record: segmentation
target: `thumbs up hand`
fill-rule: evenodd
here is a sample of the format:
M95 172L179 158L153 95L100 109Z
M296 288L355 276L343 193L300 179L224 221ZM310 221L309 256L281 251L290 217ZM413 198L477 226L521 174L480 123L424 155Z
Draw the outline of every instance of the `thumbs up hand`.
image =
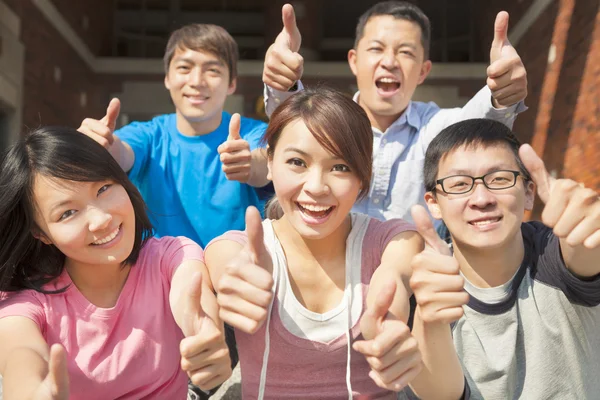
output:
M548 173L543 162L529 144L521 145L519 152L520 157L530 174L533 181L536 185L538 195L545 205L541 217L544 224L552 229L555 235L565 241L567 245L574 247L582 245L588 249L595 249L600 247L600 197L597 192L569 179L555 179Z
M229 134L226 142L220 145L217 150L220 155L220 159L222 163L222 169L228 180L233 180L245 183L250 179L251 173L252 157L249 144L247 141L241 138L240 134L241 116L236 113L232 115L229 126Z
M201 305L202 287L202 273L195 273L189 283L188 294L184 308L181 328L186 337L180 342L181 367L188 375L193 384L204 390L209 390L217 386L230 377L232 371L228 348L226 344L221 322L212 320L202 309Z
M121 103L119 99L115 98L110 101L105 115L101 120L97 120L89 118L84 119L78 129L78 131L92 138L110 151L111 148L115 141L115 137L113 134L116 126L116 122L120 112Z
M463 314L462 306L468 303L469 295L464 289L464 278L460 276L458 263L451 253L447 245L437 234L426 210L421 205L414 205L411 210L412 216L417 230L426 242L425 250L413 258L412 265L413 273L410 279L410 286L414 293L418 306L420 316L424 323L449 324L461 318Z
M520 57L515 49L510 43L507 36L509 17L508 13L501 11L496 17L494 29L494 37L490 51L490 64L487 70L487 85L491 91L495 108L509 107L525 99L527 95L527 76L525 68Z
M263 82L270 87L282 91L287 91L301 78L303 71L303 57L298 53L301 43L301 35L296 23L295 13L293 7L289 4L285 4L282 9L282 14L283 28L272 45L268 48L265 58L263 73Z
M33 393L32 399L49 400L69 400L69 380L66 355L64 348L59 344L54 344L50 349L50 354L48 364L48 374L34 393Z
M218 303L220 308L219 315L222 320L230 325L247 333L253 334L260 328L266 319L273 294L272 293L273 284L272 271L273 266L271 257L265 246L262 224L260 214L256 208L248 207L246 214L246 230L248 238L248 243L234 259L227 264L216 286Z
M407 325L401 320L390 318L389 309L393 301L396 290L396 282L392 281L382 289L373 305L365 311L360 321L360 329L365 340L356 341L353 345L354 350L364 355L371 368L369 375L379 387L393 391L399 391L421 372L421 355L419 351L417 340L413 337Z

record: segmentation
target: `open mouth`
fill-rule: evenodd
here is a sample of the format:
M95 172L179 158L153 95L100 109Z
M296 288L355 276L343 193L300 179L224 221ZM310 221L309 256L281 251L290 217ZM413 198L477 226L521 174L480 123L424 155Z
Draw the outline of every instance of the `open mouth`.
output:
M210 97L198 95L184 95L184 97L188 99L192 104L201 104L207 101Z
M326 206L311 204L295 202L296 205L301 212L305 218L309 223L319 223L324 222L327 218L332 212L335 208L335 206Z
M95 241L91 243L91 245L98 246L107 244L113 241L118 235L121 229L121 225L119 225L116 229L103 238Z
M500 221L503 217L496 217L494 218L482 219L474 221L469 222L469 224L475 226L480 227L484 227Z
M375 84L378 89L385 94L390 94L394 93L399 90L401 85L399 81L393 78L381 78L376 80Z

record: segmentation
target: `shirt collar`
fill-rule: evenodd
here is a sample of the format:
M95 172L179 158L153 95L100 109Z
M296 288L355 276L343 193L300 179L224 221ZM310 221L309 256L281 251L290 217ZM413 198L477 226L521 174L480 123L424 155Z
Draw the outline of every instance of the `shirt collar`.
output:
M396 120L391 124L388 130L402 127L402 125L407 124L411 126L417 130L420 130L422 123L420 116L415 108L412 101L410 101L404 113ZM358 91L353 95L353 99L358 105L360 92Z

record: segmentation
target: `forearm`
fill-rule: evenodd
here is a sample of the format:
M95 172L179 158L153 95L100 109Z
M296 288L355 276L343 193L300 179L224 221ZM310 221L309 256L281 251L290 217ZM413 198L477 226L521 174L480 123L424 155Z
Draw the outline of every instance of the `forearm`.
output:
M251 165L250 176L247 183L254 187L261 187L265 186L270 182L267 178L268 171L267 162L267 158L266 149L262 148L259 148L252 151L251 156Z
M21 347L12 350L6 359L3 374L3 397L5 400L18 399L31 399L35 390L44 379L48 372L48 362L41 354L30 348Z
M417 306L412 332L414 337L418 340L424 367L421 372L410 384L412 390L423 400L436 399L460 399L464 390L464 376L460 362L453 343L450 324L425 324L419 316L419 310Z
M135 159L135 155L132 148L125 142L120 140L115 134L115 138L110 152L113 157L118 163L125 172L129 172L133 166Z
M560 239L560 250L565 264L570 271L577 276L584 278L589 278L600 274L600 263L596 260L600 260L600 248L590 249L587 248L582 245L574 247L567 244L565 239Z
M277 107L286 100L294 94L304 89L304 87L299 79L297 82L297 90L293 91L287 91L285 92L274 89L265 84L264 87L264 92L265 112L269 118Z
M393 268L387 268L382 265L376 270L371 279L367 296L367 308L373 307L378 296L381 292L384 286L388 285L392 278L396 281L396 290L392 304L389 309L390 316L407 323L410 311L410 307L409 300L410 294L407 290L408 285L397 271Z

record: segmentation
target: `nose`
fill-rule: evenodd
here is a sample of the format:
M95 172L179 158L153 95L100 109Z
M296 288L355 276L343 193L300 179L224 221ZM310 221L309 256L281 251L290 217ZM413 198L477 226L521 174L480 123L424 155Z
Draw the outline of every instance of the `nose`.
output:
M387 50L383 53L381 62L382 66L388 69L393 69L398 67L398 61L396 57L396 53L392 50L394 49L390 49L388 50Z
M204 75L200 69L196 68L197 69L192 70L189 75L188 82L189 85L195 87L204 86L205 82Z
M485 186L481 180L475 180L474 185L473 191L469 198L469 204L474 207L480 208L484 208L496 204L496 198L494 194Z
M107 228L112 220L112 215L98 208L93 208L88 211L89 219L89 229L91 232L95 232L103 230Z
M323 173L320 169L314 169L306 176L306 180L304 186L304 190L314 196L318 196L326 194L330 191L326 181L325 177Z

